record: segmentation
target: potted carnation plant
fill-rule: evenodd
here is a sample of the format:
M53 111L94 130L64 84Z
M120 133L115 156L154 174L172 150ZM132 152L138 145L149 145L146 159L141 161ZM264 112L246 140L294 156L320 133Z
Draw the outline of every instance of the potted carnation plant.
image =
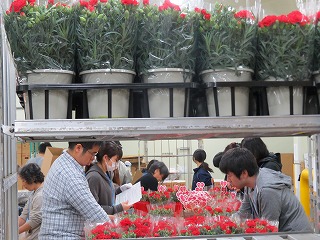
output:
M81 78L84 83L102 84L129 84L133 82L135 75L135 66L134 55L136 47L137 27L137 8L138 2L135 0L100 0L100 2L92 0L90 1L80 1L78 8L78 18L76 30L77 42L77 52L78 66ZM112 101L111 105L112 111L107 108L96 108L100 103L108 103L109 98L107 89L97 89L88 91L88 106L90 118L111 117L128 117L129 107L129 88L125 89L114 89L112 92ZM111 116L107 113L111 111Z
M258 34L258 46L256 70L257 74L257 80L268 81L309 81L311 76L312 68L312 60L314 44L314 25L310 19L299 11L293 11L287 15L282 15L278 16L272 15L264 17L259 23ZM290 100L289 87L267 87L267 93L269 112L270 115L290 115L290 107L289 98ZM302 114L303 106L303 86L293 87L293 114Z
M74 53L75 47L74 26L74 18L73 9L65 5L59 3L55 4L53 0L49 1L47 6L35 4L35 0L26 0L28 1L14 0L11 5L4 15L4 19L6 32L10 45L14 61L22 84L68 84L72 83L74 72ZM49 118L67 118L68 90L51 90L49 96ZM34 90L30 99L26 94L25 98L26 104L26 118L35 118L33 119L45 118L45 101L44 90ZM37 106L37 112L27 108L32 100L34 106ZM59 105L59 110L54 106Z
M231 91L229 87L225 87L219 88L217 96L214 96L211 85L212 82L242 82L251 81L255 62L255 46L257 25L255 17L251 11L243 10L237 12L234 8L220 4L216 4L213 11L209 12L204 9L196 9L200 16L199 41L198 70L202 80L206 83L208 88L206 93L208 106L209 116L221 116L242 115L248 115L249 103L249 88L243 87L239 87L235 88L235 112L232 114Z
M150 5L145 0L139 19L139 28L137 53L138 65L138 70L144 83L153 83L157 84L174 83L183 83L190 82L194 73L195 63L195 37L194 32L195 26L194 15L187 11L182 11L179 6L172 3L168 0L165 0L162 6ZM169 88L164 88L156 89L152 88L148 90L148 94L150 117L169 117L170 113L169 92ZM183 117L185 114L185 88L173 88L173 112L172 117Z

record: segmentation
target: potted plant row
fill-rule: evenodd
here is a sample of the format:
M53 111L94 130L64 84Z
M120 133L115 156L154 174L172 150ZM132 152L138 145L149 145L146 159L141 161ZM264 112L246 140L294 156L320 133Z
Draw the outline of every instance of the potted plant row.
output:
M4 16L7 35L20 79L28 83L49 83L42 75L47 72L51 73L50 79L56 79L59 71L68 80L57 80L57 84L70 84L76 71L83 83L97 84L121 84L122 88L116 87L111 91L103 87L89 88L87 92L90 118L109 117L128 117L129 89L137 73L144 83L157 84L148 90L148 95L151 117L168 117L171 103L175 111L173 117L185 116L186 92L184 88L158 87L164 83L190 83L195 75L207 84L207 101L210 116L248 115L249 87L214 87L218 92L212 92L214 84L221 82L251 81L254 72L257 80L296 81L309 80L312 72L317 73L318 48L313 46L319 43L314 20L298 11L282 16L267 16L259 22L256 17L257 13L254 9L247 8L239 11L227 5L216 4L212 11L198 8L192 9L183 9L167 0L161 4L153 5L146 0L141 5L135 0L81 0L73 6L69 6L49 0L47 6L37 6L34 0L15 0ZM51 104L62 106L62 102L69 98L66 90L50 90L50 110L49 118L65 118L65 111L58 115L53 114ZM275 94L275 89L270 88L269 105L270 114L289 114L285 112L273 112L274 99L287 99L288 95L284 89ZM295 114L301 114L301 103L295 103ZM38 106L43 110L45 101L43 95ZM299 88L295 88L296 95L301 95ZM103 108L97 108L101 103L105 103ZM33 118L44 118L42 114ZM108 106L113 110L110 116ZM57 93L54 99L51 93ZM231 103L233 96L237 99ZM31 95L37 97L39 93Z

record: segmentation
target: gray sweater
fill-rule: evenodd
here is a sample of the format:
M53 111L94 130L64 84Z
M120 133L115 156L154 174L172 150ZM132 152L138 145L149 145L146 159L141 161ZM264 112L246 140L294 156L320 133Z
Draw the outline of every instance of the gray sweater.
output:
M297 198L291 189L291 178L283 173L266 168L260 168L256 181L256 185L254 189L246 187L245 190L245 196L239 211L240 214L252 214L254 218L261 218L279 221L279 232L296 231L312 231L311 226L302 206Z
M86 172L86 176L91 192L98 203L106 212L107 214L112 215L119 212L123 211L123 208L121 204L116 205L112 207L112 202L114 202L115 197L116 196L112 194L112 191L107 178L108 177L97 164L95 164ZM117 194L121 192L120 188L119 187L115 187L115 185L113 184L115 188L115 194Z

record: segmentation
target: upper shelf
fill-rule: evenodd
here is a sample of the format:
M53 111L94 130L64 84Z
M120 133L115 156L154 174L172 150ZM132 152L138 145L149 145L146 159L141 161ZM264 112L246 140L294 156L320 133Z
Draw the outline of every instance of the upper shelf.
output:
M155 119L151 118L131 119L102 119L42 120L35 120L15 121L15 125L11 131L14 136L26 141L51 141L94 140L148 140L171 139L196 139L219 138L240 138L248 136L273 137L284 136L308 136L316 134L320 134L320 115L296 115L292 116L267 116L233 117L171 118L163 118Z

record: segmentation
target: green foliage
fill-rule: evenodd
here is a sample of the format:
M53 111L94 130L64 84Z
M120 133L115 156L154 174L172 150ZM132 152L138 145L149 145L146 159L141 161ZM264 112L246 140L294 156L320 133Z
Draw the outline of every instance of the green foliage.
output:
M190 13L186 13L185 17L181 17L181 12L170 8L162 11L158 11L158 7L149 5L141 10L139 22L138 47L137 52L137 57L139 69L139 72L145 73L148 69L167 68L179 68L188 69L194 72L195 64L195 23L194 14Z
M270 27L263 27L258 29L258 44L257 63L256 67L258 80L264 80L270 77L277 79L295 81L299 81L309 79L312 67L312 59L314 39L314 24L307 24L303 26L297 24L281 23L278 21Z
M81 71L93 69L121 69L134 70L135 65L134 58L134 53L136 49L137 31L137 7L132 5L125 5L117 0L111 0L106 3L98 3L94 11L90 11L80 6L77 7L78 15L77 27L76 29L79 69Z
M19 73L20 77L26 76L26 71L38 69L61 69L74 71L75 38L74 33L75 21L74 12L71 8L59 5L49 6L34 6L26 5L22 10L23 14L12 12L4 15L5 28L11 48L16 66Z
M313 70L316 71L320 71L320 20L319 20L315 28L315 40L314 51L314 55L313 59L314 61Z
M237 19L233 15L237 12L233 8L219 4L216 4L211 16L210 20L206 19L199 14L200 23L199 30L199 56L198 54L199 71L202 71L212 69L233 68L237 69L239 67L254 69L256 48L256 39L257 25L255 21L249 18Z

